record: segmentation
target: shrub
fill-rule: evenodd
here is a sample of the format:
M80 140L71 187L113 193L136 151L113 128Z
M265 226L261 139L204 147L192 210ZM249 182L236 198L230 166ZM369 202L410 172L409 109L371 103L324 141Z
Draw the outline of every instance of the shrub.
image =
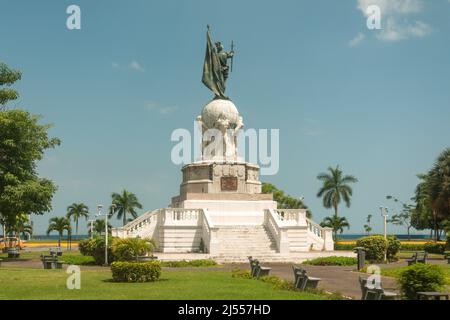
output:
M251 272L248 270L242 270L238 268L232 270L232 277L235 278L252 279Z
M146 262L126 262L116 261L111 264L111 268L113 280L117 282L146 282L155 281L159 279L161 274L161 266L158 261Z
M99 265L103 265L105 262L105 239L102 237L97 237L97 238L86 240L80 241L79 246L80 253L86 256L91 256L95 259L95 264ZM111 247L112 239L108 239L108 262L110 263L115 260Z
M423 291L426 292L434 291L438 291L442 288L445 283L445 276L443 270L439 266L427 264L418 263L406 268L400 275L399 282L401 287L402 295L407 299L411 300L416 299L417 292Z
M193 260L189 261L184 260L180 261L164 261L161 263L162 267L180 268L187 267L202 267L217 266L217 262L213 260L205 259L203 260L201 259L197 260Z
M116 261L136 261L139 256L145 256L152 253L155 247L155 242L149 239L131 238L122 239L118 238L113 240L112 247L112 252L114 256Z
M282 279L277 276L273 275L268 275L270 276L265 276L258 278L263 282L264 282L272 284L275 289L284 290L292 290L290 291L296 290L295 286L293 282L288 280Z
M372 262L379 262L384 260L384 255L387 248L387 242L383 236L377 235L369 236L358 239L356 243L356 247L364 247L366 251L366 259Z
M305 262L302 263L308 265L327 266L345 266L356 265L357 263L357 259L352 257L346 257L333 256L329 257L323 257L305 261Z
M387 259L391 261L394 260L401 246L401 242L399 241L395 235L389 235L387 238L388 242L387 253Z
M443 243L438 243L431 242L424 244L424 251L426 251L428 253L440 254L444 254L446 245Z

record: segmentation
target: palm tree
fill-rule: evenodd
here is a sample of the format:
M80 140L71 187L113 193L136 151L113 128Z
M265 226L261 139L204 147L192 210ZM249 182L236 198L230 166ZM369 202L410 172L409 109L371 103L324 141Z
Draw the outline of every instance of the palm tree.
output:
M6 228L6 233L8 234L9 233L13 234L20 239L21 235L25 238L27 234L31 236L33 231L32 225L30 223L29 215L22 213L14 217L14 220L9 223Z
M138 215L135 208L142 209L142 205L139 202L136 195L126 190L122 190L122 194L114 193L111 194L113 204L116 205L116 209L114 213L111 205L110 210L110 214L117 213L117 218L122 220L124 226L127 222L127 214L131 214L132 218L137 218Z
M336 242L338 231L341 235L342 234L345 227L349 229L350 227L349 223L345 217L338 217L336 214L332 216L324 218L324 219L320 225L323 227L333 228L333 238Z
M68 206L67 210L67 214L66 216L69 220L72 219L75 221L76 227L76 235L78 235L78 223L79 219L83 217L87 220L87 219L89 215L89 210L87 206L83 203L73 203L72 205Z
M59 233L58 246L61 247L61 239L63 235L64 231L68 231L68 233L71 232L71 228L70 221L67 217L54 217L49 220L49 226L47 230L47 235L49 235L52 231L56 231Z
M343 173L337 165L336 168L329 167L328 169L329 173L322 173L317 176L317 179L321 180L324 183L317 194L317 197L323 197L323 204L325 208L334 208L335 214L337 217L338 213L338 206L342 198L348 207L350 207L352 193L352 189L349 185L349 183L354 183L358 182L357 178L351 175L343 176Z
M103 219L98 219L93 222L93 233L96 234L100 235L104 234L105 230L105 220ZM108 222L108 233L110 233L112 228L112 227ZM88 225L89 235L92 233L91 228L90 224Z

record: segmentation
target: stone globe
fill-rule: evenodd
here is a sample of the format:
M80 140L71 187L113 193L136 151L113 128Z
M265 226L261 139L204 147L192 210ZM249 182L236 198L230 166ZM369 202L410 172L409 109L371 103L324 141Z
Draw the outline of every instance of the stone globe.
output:
M209 129L216 128L216 124L218 120L228 120L231 128L235 128L239 124L240 118L237 108L232 101L228 100L220 99L216 99L209 102L203 109L201 114L201 118L205 126Z

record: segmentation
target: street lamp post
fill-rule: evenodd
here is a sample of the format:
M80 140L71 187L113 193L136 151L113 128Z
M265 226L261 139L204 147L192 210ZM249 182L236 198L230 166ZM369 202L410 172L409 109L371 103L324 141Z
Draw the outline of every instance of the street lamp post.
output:
M108 227L107 229L108 223L108 215L107 213L103 216L105 216L105 265L108 265ZM98 216L102 216L101 211L101 210L103 207L104 206L100 204L97 206L98 210Z
M93 223L96 221L92 219L88 221L90 224L90 234L91 232L90 238L93 239L93 234L94 230Z
M384 238L386 241L387 244L387 225L388 209L389 208L380 206L380 210L381 214L384 218ZM384 261L387 261L387 247L384 254Z

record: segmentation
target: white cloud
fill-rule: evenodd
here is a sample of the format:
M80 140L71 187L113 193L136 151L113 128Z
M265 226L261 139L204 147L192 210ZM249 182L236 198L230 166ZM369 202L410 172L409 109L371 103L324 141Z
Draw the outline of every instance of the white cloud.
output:
M385 27L382 32L378 33L377 36L378 39L386 41L395 41L404 40L413 37L417 37L421 38L431 33L431 27L428 25L420 21L416 21L412 24L407 24L399 26L396 20L392 18L388 18Z
M144 72L145 70L138 61L131 61L131 62L125 65L122 65L118 63L114 62L111 64L113 68L118 69L128 70L140 72Z
M152 111L156 111L163 115L167 115L177 111L178 108L174 106L162 106L157 103L153 102L151 102L147 104L146 109Z
M132 61L131 63L130 61L129 67L130 69L141 72L145 71L143 67L136 61Z
M348 45L351 47L355 47L359 45L365 38L365 36L364 34L360 32L351 40L350 40Z
M426 23L416 19L412 21L409 20L410 16L419 14L423 11L424 5L424 0L357 0L357 8L362 12L364 16L368 15L366 11L367 7L371 5L376 5L380 7L381 14L382 30L376 30L376 38L382 41L389 41L393 42L413 38L421 38L427 36L432 32L432 28Z
M372 5L376 5L380 8L382 15L403 14L408 14L421 12L423 8L423 4L422 0L358 0L358 7L363 13L363 14L367 16L366 10L368 6Z

